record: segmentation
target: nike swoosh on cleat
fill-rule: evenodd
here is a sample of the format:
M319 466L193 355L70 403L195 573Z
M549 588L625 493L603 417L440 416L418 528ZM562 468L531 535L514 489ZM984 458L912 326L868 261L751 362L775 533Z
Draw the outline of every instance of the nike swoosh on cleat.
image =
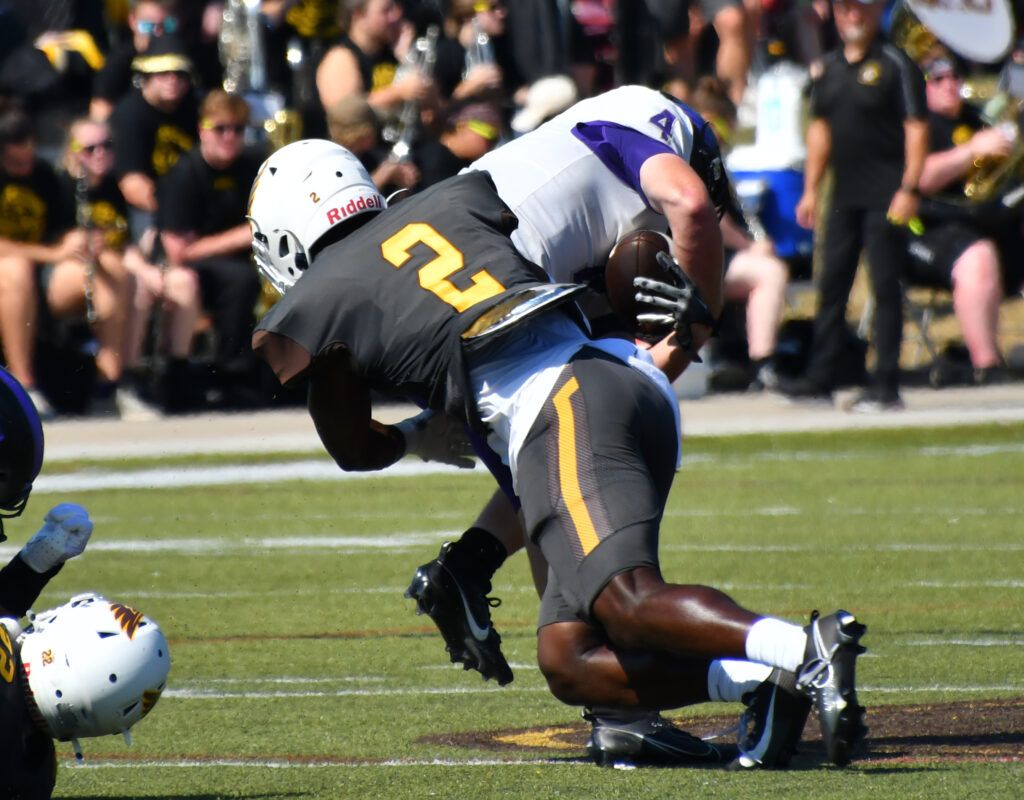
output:
M470 630L475 639L480 642L486 641L490 633L491 625L481 628L477 622L460 587L456 583L464 608Z

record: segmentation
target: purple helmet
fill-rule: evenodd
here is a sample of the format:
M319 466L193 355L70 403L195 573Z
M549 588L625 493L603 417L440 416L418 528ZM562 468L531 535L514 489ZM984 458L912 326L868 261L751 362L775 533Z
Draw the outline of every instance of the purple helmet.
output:
M0 368L0 541L4 540L1 519L20 515L28 500L34 481L42 467L44 445L41 421L33 402L21 384L5 369Z

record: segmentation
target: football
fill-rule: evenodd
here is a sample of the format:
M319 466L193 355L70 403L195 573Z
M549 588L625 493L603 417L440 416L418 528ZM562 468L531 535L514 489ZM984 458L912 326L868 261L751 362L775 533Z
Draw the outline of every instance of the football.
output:
M635 315L642 312L635 300L636 291L632 280L638 276L674 283L673 277L657 261L658 252L671 252L670 240L664 233L651 230L639 230L626 235L617 242L609 255L605 270L605 289L609 303L621 321L633 331L639 330Z

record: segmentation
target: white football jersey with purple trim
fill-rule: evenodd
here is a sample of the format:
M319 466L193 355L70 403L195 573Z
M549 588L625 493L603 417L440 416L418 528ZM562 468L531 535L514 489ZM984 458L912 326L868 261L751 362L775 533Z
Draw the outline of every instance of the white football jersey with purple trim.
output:
M682 105L655 90L639 86L624 86L582 101L525 136L515 139L475 161L468 169L488 171L495 182L499 196L519 217L519 227L511 236L518 250L527 258L543 267L555 281L571 281L580 269L604 264L614 244L626 234L639 229L667 230L666 217L651 209L639 189L639 168L645 158L658 152L671 151L689 161L694 139L693 125ZM601 130L609 131L608 142L592 141L579 133L581 125L599 138Z

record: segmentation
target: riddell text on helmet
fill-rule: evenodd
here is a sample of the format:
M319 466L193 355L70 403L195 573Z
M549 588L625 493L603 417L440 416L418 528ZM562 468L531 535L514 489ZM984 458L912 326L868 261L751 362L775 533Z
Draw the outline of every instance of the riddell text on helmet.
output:
M329 224L333 225L347 217L367 210L384 209L384 202L382 197L378 195L371 196L354 198L345 205L336 208L332 208L327 211L327 219Z

